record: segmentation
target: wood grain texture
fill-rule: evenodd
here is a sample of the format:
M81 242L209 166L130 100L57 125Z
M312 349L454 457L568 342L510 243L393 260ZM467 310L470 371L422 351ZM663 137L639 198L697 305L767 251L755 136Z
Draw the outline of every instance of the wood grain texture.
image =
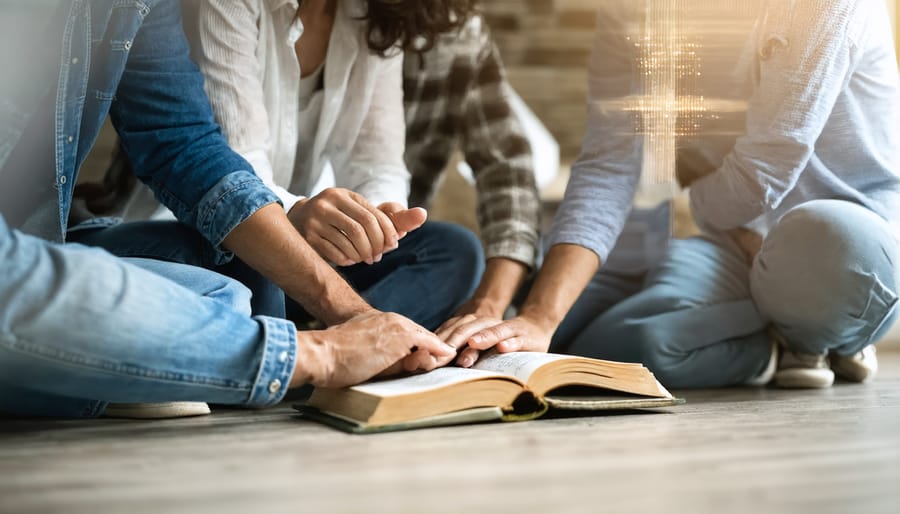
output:
M881 355L882 371L876 383L865 385L840 384L823 391L788 391L746 388L712 391L680 392L690 403L669 413L613 415L435 429L375 436L352 436L294 418L287 406L262 412L218 409L210 417L156 422L109 420L85 421L0 420L0 513L245 513L249 512L360 513L567 513L586 512L722 513L900 513L900 354Z

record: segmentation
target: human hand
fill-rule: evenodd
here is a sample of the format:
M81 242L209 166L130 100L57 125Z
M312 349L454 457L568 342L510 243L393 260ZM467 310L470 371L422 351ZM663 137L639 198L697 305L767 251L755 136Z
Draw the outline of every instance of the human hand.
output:
M549 348L552 335L555 330L555 326L551 326L547 323L531 317L524 313L518 317L507 321L488 325L470 336L464 341L469 345L460 355L457 360L457 364L462 367L470 367L476 362L480 352L493 348L502 353L521 351L546 352Z
M328 188L314 197L302 200L293 207L287 215L298 231L323 258L339 266L348 266L364 262L370 265L381 260L383 254L396 249L400 238L391 214L373 206L360 194L346 189L338 188ZM404 215L396 214L392 216L405 219Z
M400 240L409 233L423 225L427 218L427 211L422 208L415 208L407 209L401 204L394 202L386 202L378 205L378 210L386 214L391 220Z
M743 228L738 228L727 231L727 233L735 242L743 253L747 261L751 265L761 250L763 242L763 237L757 232Z
M402 316L373 310L323 331L298 332L298 348L297 365L292 382L292 387L306 383L319 387L337 388L358 384L389 370L412 372L421 369L427 370L434 369L439 361L450 359L455 355L455 350L442 342L437 336Z
M478 351L466 346L469 338L487 328L493 327L503 322L500 317L488 316L481 316L474 314L467 314L452 318L443 324L435 333L440 339L460 353L456 361L462 367L464 358L473 362L480 356ZM447 365L457 356L455 355L449 359L437 362L439 366Z

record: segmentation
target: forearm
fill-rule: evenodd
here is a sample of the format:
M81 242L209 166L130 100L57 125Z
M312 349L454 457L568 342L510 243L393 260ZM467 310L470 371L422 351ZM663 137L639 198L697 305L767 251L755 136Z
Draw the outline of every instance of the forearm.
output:
M300 235L287 218L282 208L277 204L270 204L260 209L233 230L224 240L224 246L232 251L246 263L280 286L286 294L298 302L315 317L328 325L339 324L372 308L324 261Z
M552 331L560 324L570 309L600 267L600 261L596 253L582 246L562 244L552 247L526 301L521 310L520 315L530 318L546 329Z
M526 278L528 271L528 267L517 261L504 258L492 258L487 261L486 268L479 286L469 303L473 310L487 316L501 318L518 290Z

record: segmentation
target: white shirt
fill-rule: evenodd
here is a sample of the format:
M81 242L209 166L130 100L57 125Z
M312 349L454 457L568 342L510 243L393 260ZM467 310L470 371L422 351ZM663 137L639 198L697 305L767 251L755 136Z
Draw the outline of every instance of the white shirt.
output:
M375 205L389 201L407 204L410 176L404 163L405 139L402 81L402 51L383 58L369 51L365 33L365 6L361 0L339 0L324 67L324 86L319 117L316 123L302 123L307 127L316 127L315 136L301 135L298 120L300 93L300 69L294 46L304 31L297 14L298 0L203 0L200 5L195 30L188 28L197 61L206 77L206 87L214 112L232 148L250 162L258 176L278 195L287 211L300 199L313 193L312 189L329 165L333 168L335 185L359 192ZM308 140L311 145L299 145L301 139ZM312 152L304 156L298 155L298 150Z

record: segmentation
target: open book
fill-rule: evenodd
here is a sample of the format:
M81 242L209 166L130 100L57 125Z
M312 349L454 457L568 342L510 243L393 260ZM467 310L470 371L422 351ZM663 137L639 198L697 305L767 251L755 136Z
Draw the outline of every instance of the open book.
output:
M444 367L427 373L401 378L378 381L341 389L316 389L306 403L295 406L304 416L355 433L377 432L496 420L513 421L533 419L543 415L548 409L583 410L594 411L665 407L680 404L684 401L673 397L643 365L608 361L545 353L519 352L485 356L471 368Z

